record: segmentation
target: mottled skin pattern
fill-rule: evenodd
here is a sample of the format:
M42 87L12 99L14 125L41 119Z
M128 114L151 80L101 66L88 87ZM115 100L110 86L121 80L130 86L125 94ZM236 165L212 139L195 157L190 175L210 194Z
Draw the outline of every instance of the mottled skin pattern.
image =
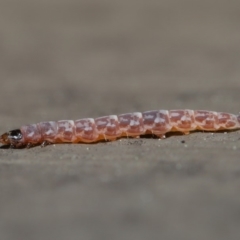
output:
M180 132L184 134L187 134L192 131L197 130L212 131L240 129L240 115L218 112L202 110L156 110L144 112L143 113L137 112L118 115L111 115L94 119L92 118L88 118L76 120L66 120L43 122L23 126L19 129L13 130L3 134L0 138L0 143L15 148L30 147L38 145L44 146L55 143L91 143L103 140L115 140L121 137L138 137L141 135L152 134L160 138L165 138L165 134L169 132Z

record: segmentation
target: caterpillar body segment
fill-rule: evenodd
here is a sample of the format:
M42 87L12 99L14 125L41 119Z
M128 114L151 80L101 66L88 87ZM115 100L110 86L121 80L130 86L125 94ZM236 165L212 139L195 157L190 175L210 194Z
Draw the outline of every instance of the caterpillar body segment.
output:
M0 143L4 145L8 145L13 148L28 147L39 145L45 146L46 145L56 143L89 143L98 142L104 140L115 140L122 137L136 137L147 134L153 134L160 138L164 138L166 133L171 132L180 132L187 134L192 131L197 130L209 131L228 130L240 129L240 115L236 115L228 113L200 110L191 110L186 109L182 110L157 110L142 112L137 112L118 115L112 115L101 117L95 119L91 118L87 118L76 120L66 120L43 122L23 126L18 129L10 131L0 136Z

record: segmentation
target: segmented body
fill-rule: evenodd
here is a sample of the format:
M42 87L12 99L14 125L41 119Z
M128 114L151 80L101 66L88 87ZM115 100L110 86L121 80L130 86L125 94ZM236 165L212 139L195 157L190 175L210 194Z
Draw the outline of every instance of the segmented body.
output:
M86 118L73 121L74 120L66 120L43 122L23 126L19 129L8 133L3 134L0 140L1 144L10 145L13 147L18 147L52 143L88 143L97 142L103 140L115 140L124 136L131 137L137 137L146 134L153 134L160 138L164 138L166 133L176 131L187 134L191 131L198 130L210 131L227 130L240 129L240 115L218 112L202 110L186 110L157 110L142 112L137 112L118 115L112 115L101 117L95 119L91 118ZM19 136L15 136L18 132Z

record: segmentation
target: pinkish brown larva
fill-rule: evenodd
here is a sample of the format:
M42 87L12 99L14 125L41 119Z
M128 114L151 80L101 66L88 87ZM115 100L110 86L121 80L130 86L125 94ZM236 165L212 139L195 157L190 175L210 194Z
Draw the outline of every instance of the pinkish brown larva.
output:
M192 131L196 130L211 131L240 129L240 115L218 112L202 110L189 110L156 110L144 112L143 113L137 112L118 115L111 115L94 119L92 118L88 118L76 120L67 120L43 122L23 126L19 129L13 130L3 134L0 138L0 143L15 148L30 147L38 145L44 146L55 143L91 143L103 140L115 140L122 137L138 137L141 135L152 134L160 138L164 138L166 133L171 132L180 132L187 134Z

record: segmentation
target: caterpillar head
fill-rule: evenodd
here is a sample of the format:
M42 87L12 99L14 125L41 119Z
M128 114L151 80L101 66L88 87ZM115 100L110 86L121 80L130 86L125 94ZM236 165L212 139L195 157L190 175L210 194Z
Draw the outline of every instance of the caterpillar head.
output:
M15 129L17 130L13 130L5 133L0 136L0 143L2 143L4 145L16 146L20 144L19 143L22 138L23 137L21 132L20 129Z

